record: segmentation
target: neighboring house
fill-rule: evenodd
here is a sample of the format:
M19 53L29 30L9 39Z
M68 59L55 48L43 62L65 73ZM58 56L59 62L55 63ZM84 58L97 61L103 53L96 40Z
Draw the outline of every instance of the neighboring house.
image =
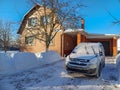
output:
M59 31L51 43L50 47L49 48L50 50L54 50L59 53L63 56L69 55L68 54L72 51L75 46L82 42L101 42L103 45L105 49L105 52L106 56L113 56L117 55L117 41L118 35L114 35L98 34L90 34L84 31L84 19L81 19L81 29L73 30L69 29L65 31L63 30ZM45 50L45 46L44 43L43 43L36 39L32 36L31 36L29 31L26 29L29 28L33 23L33 25L35 24L37 20L36 19L37 15L35 9L36 11L36 7L38 7L38 9L43 8L38 5L34 7L24 16L24 17L19 29L18 34L20 34L20 51L31 52L39 52ZM58 29L60 29L59 27Z
M62 36L63 40L62 40L64 44L62 51L62 56L67 55L72 51L75 46L82 42L101 42L103 44L105 51L105 55L108 56L113 56L117 55L117 41L118 35L108 34L90 34L86 32L82 29L81 30L71 31L68 30L67 32L66 30Z
M105 55L108 56L113 56L117 55L117 43L118 35L112 34L88 34L87 39L89 42L101 42L103 44L105 51Z
M120 52L120 36L117 41L117 48L119 54Z

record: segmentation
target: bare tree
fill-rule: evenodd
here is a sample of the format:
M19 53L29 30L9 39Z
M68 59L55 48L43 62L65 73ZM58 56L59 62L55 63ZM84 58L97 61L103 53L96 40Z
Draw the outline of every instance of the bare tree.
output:
M39 5L43 8L41 9L40 9L36 7L36 10L38 14L38 19L35 21L39 21L36 23L34 23L33 28L28 28L28 29L31 33L36 38L45 43L46 48L46 52L49 48L49 46L51 42L56 35L59 31L67 28L79 28L80 26L79 22L80 22L81 17L80 12L80 8L85 6L79 2L81 1L79 0L74 0L76 1L70 0L30 0L30 3L36 5L40 4ZM35 26L37 27L37 32L38 33L33 32L33 29L36 29ZM37 24L37 26L35 25ZM77 12L79 13L76 13Z
M115 24L120 24L120 18L116 18L110 11L106 10L107 12L114 20L112 23Z
M11 23L9 22L3 22L1 19L0 21L0 45L2 49L6 52L10 44L11 38Z
M114 14L109 11L110 10L105 9L106 11L114 20L112 23L116 25L116 24L120 24L120 17L115 17L117 16L113 15ZM118 3L120 3L120 0L118 0Z

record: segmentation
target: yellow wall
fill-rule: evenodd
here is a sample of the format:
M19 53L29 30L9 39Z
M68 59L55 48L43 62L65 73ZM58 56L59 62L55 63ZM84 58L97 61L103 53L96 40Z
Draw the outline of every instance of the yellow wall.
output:
M113 56L116 56L117 54L117 38L115 37L113 37Z
M22 28L23 30L22 34L20 36L20 51L31 52L40 52L45 50L45 44L44 42L37 39L34 39L34 41L32 45L29 45L25 44L25 38L26 36L30 36L36 34L42 30L43 30L43 27L37 26L33 28L33 27L28 26L28 19L32 17L36 17L38 18L38 22L40 22L41 15L42 16L44 15L43 11L44 13L43 7L40 7L38 10L30 12L25 19L26 21L27 22L21 25L25 26L26 27ZM53 44L51 44L49 48L50 50L54 50L60 53L61 51L61 37L62 31L59 31L56 35L54 39L53 40ZM56 30L61 30L60 24L59 23L55 25L56 29L55 27ZM48 24L47 29L48 34L50 30L50 26ZM47 9L46 12L48 14L52 11L49 9ZM38 29L36 28L41 28L39 29L41 30ZM56 19L56 16L55 17Z

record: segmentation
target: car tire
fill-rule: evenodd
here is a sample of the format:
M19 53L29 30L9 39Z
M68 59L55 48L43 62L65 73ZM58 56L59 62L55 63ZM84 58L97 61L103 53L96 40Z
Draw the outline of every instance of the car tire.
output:
M66 70L67 74L69 74L74 73L72 71L68 70Z
M66 72L69 74L73 72L70 70L69 69L66 65L65 69L66 67Z
M99 78L101 74L101 65L99 65L99 67L95 76L97 78Z

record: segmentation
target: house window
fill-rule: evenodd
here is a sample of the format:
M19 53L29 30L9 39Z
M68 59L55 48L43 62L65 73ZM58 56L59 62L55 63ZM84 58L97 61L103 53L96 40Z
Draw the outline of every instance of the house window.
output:
M28 26L33 26L34 28L37 24L37 17L31 17L33 18L29 18L28 22Z
M50 23L50 17L48 16L41 16L41 24L46 24Z
M54 32L62 31L60 29L55 29Z
M34 36L27 36L29 37L25 37L25 44L32 45L34 40Z

